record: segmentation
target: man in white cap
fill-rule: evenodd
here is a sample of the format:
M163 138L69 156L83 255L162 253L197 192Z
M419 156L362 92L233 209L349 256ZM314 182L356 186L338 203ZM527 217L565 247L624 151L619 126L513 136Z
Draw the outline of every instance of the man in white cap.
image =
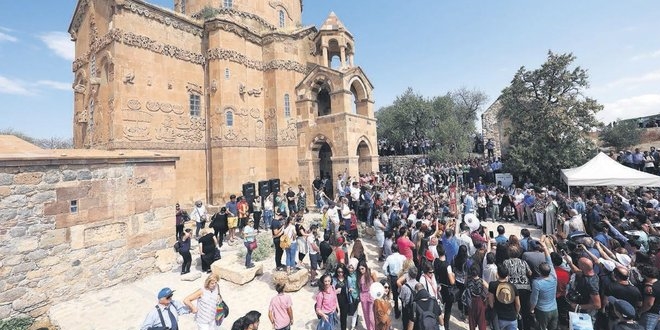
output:
M172 300L174 291L167 287L160 290L157 296L158 298L158 304L148 314L140 329L145 330L155 327L165 327L172 330L179 330L178 321L178 317L181 315L190 313L190 311L182 302Z

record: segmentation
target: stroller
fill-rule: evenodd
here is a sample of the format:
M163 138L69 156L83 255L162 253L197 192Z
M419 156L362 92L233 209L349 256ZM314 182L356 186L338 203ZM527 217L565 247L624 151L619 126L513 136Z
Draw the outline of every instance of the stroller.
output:
M510 205L506 205L503 209L502 220L505 221L510 222L514 222L516 218L515 215L515 211L514 207L509 204Z

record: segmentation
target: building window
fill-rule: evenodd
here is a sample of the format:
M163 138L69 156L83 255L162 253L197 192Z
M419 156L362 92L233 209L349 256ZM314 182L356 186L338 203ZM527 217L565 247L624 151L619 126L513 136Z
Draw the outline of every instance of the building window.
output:
M286 118L290 118L291 117L290 100L289 94L285 94L284 97L284 114Z
M231 75L230 70L229 68L225 68L224 75L226 80L229 80Z
M225 0L223 1L224 3L224 7L227 8L232 8L233 6L233 0Z
M70 213L77 213L78 211L78 204L77 200L71 200L70 203Z
M190 114L192 116L200 116L201 114L200 108L201 100L201 96L198 94L190 94L189 102Z
M285 14L284 10L279 10L278 15L279 13L279 26L280 28L284 28L285 26Z
M226 114L226 126L228 127L232 127L233 125L234 119L233 112L231 111L227 111Z
M183 13L185 13L186 9L186 1L188 0L180 0L180 11Z

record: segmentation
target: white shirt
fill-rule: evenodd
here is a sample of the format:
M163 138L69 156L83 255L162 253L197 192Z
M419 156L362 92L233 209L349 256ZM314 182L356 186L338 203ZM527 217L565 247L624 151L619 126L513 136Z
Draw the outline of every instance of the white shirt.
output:
M397 252L387 257L382 267L383 271L386 275L392 275L398 277L399 272L400 272L406 257ZM389 273L388 270L388 265L389 267Z
M476 249L471 238L467 233L462 232L455 236L457 237L456 238L459 246L464 245L466 245L468 250L468 255L471 256L476 252Z

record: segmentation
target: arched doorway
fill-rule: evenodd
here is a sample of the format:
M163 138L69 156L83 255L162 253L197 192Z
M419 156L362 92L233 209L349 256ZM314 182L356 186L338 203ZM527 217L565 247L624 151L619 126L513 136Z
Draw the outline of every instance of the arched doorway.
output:
M358 145L357 149L358 163L359 174L366 174L372 172L372 164L371 153L368 145L365 141L361 141Z
M318 152L319 164L317 173L322 179L326 179L327 181L325 188L326 195L331 198L334 196L333 192L332 163L331 156L332 158L332 151L328 143L322 141Z

